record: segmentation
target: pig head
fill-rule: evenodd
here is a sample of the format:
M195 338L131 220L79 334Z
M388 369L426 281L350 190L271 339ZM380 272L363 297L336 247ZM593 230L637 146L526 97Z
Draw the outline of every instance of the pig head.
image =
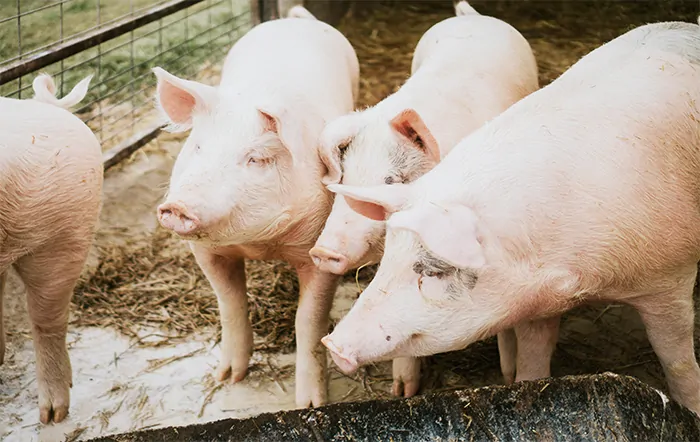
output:
M370 110L341 117L331 122L323 131L320 144L320 157L327 170L322 182L327 185L340 183L356 186L386 185L401 185L411 182L429 170L440 161L440 151L437 142L415 109L407 108L388 120L377 110ZM372 206L358 200L340 197L335 199L332 209L323 230L310 254L316 265L322 270L341 275L351 269L378 262L383 252L385 229L384 211L371 211ZM365 211L355 206L362 205Z
M498 320L501 314L497 299L473 296L474 290L489 285L490 275L485 271L486 255L482 246L476 215L469 207L455 203L436 204L413 197L410 185L362 187L331 185L329 189L343 195L357 212L367 217L388 216L385 250L378 272L351 310L322 342L329 349L336 364L345 372L353 372L361 365L371 362L409 356L422 356L459 349L495 332L488 327ZM486 299L487 305L480 305L480 299Z
M300 164L306 160L298 152L310 143L308 125L313 118L305 118L305 124L298 124L290 110L285 108L268 108L240 95L228 96L225 90L178 78L159 68L153 68L158 79L157 96L159 106L170 124L169 129L177 132L192 129L175 163L165 202L158 207L158 218L161 225L186 239L222 246L266 240L284 230L291 219L299 215L291 212L297 201L314 199L317 193L325 193L317 183L320 167L312 162Z

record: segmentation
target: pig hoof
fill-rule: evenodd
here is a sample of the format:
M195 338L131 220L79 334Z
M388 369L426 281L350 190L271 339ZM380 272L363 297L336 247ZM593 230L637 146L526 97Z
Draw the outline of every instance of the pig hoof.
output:
M52 421L58 423L64 420L69 413L70 393L70 379L67 379L62 382L56 382L47 385L40 381L39 384L39 400L40 422L46 425Z
M392 394L395 396L408 398L414 396L418 391L420 386L420 382L415 380L407 380L397 379L393 381L392 390Z
M40 406L40 422L43 424L48 424L52 421L55 423L59 423L63 421L67 416L69 412L69 405L66 403L58 403L56 400L53 405L49 404Z
M222 382L230 378L232 383L236 383L239 382L245 378L247 374L247 363L245 368L237 368L234 370L231 365L226 364L226 365L221 364L217 369L215 376L217 381Z

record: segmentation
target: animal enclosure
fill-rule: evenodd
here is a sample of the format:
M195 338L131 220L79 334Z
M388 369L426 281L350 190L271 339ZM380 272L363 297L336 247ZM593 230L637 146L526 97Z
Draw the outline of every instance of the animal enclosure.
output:
M68 342L74 370L70 420L44 429L37 425L34 361L22 285L13 276L3 302L8 346L5 364L0 367L0 438L7 441L80 439L139 429L204 422L227 417L244 417L294 407L294 320L299 286L291 267L281 262L248 262L248 291L251 320L255 334L255 352L248 377L240 385L218 384L212 376L220 333L216 298L185 244L156 225L155 208L162 199L173 163L185 136L163 133L153 101L155 80L150 68L160 66L176 75L214 85L218 80L222 61L232 44L255 24L280 13L271 3L243 0L17 0L0 2L0 96L30 99L32 79L42 70L54 76L60 97L85 76L94 74L88 94L75 112L93 130L102 144L106 168L104 205L94 250L72 300ZM586 53L635 26L650 22L672 20L695 22L700 11L697 0L629 1L561 1L475 0L469 3L481 13L509 22L528 39L538 60L541 87L547 85ZM454 14L450 0L436 1L355 1L335 25L348 38L357 52L361 67L359 108L373 105L399 88L409 75L414 46L428 27ZM565 314L551 372L555 376L611 371L636 377L654 387L666 391L663 374L636 313L620 305L586 306ZM438 391L500 383L499 358L494 337L460 351L425 359L421 392ZM330 400L334 402L391 397L391 364L369 366L348 378L331 365ZM337 294L332 317L335 322L348 310L375 271L369 266L346 276ZM306 2L310 10L322 18L323 2Z
M60 96L68 92L72 86L87 75L94 75L88 94L75 112L95 132L105 151L112 150L122 158L154 137L160 126L154 118L152 97L156 80L151 71L152 66L160 66L177 75L209 82L231 45L260 19L248 0L187 0L183 1L141 0L117 1L93 0L18 0L4 2L0 8L0 95L13 98L28 98L32 95L31 84L38 71L45 71L53 76ZM107 163L108 168L117 162L113 159Z

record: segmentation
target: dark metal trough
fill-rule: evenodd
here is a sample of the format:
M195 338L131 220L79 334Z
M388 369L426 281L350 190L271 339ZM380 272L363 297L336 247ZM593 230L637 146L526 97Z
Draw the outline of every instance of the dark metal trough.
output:
M494 386L465 390L427 394L408 399L386 400L334 404L319 408L268 413L245 419L230 419L195 425L148 430L96 438L93 442L159 442L186 441L229 442L262 441L279 442L314 441L613 441L700 441L700 420L692 412L670 400L666 396L634 378L606 373L592 376L572 376L515 384L511 386Z

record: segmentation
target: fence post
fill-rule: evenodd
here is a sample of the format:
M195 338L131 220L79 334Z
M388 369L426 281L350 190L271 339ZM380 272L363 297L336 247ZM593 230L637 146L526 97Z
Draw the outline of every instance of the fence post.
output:
M248 0L251 18L251 22L252 26L254 26L261 23L261 13L260 6L261 0Z
M279 18L278 0L259 0L259 6L260 18L261 22L272 20Z

